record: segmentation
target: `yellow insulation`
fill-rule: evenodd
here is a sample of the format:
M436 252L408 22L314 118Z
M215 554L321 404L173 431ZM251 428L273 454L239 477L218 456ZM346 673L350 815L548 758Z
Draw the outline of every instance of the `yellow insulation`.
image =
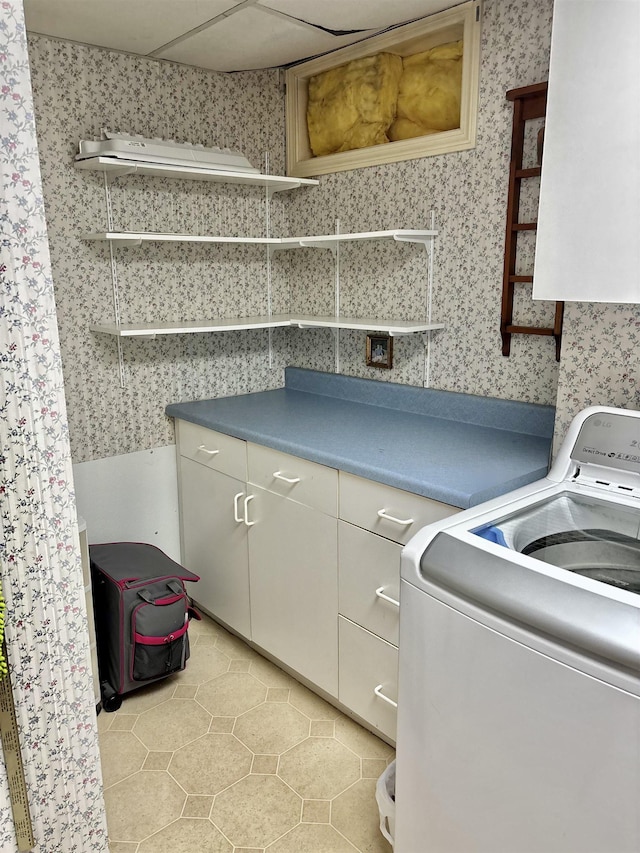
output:
M389 131L389 138L393 141L425 135L458 128L460 124L463 43L459 41L436 47L428 51L404 58L397 105L397 116Z
M460 127L460 113L463 42L457 41L434 47L430 50L402 58L396 54L382 53L355 60L311 77L308 84L307 122L310 146L314 156L322 156L448 130Z
M307 121L311 148L314 155L319 156L375 145L389 141L386 132L395 118L399 82L402 71L402 61L400 57L390 53L381 53L374 56L353 61L310 78L308 89Z

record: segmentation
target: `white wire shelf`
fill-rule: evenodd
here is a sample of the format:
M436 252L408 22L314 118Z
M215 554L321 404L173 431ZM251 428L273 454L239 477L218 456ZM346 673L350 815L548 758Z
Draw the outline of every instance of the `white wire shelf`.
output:
M159 164L141 161L125 161L103 156L98 156L74 162L75 168L84 171L97 171L105 173L112 178L137 174L158 177L205 181L221 183L240 184L266 187L272 192L291 190L304 186L318 186L319 180L260 174L256 173L213 169L184 165Z
M395 336L424 332L444 328L444 324L425 321L412 321L382 320L374 318L355 318L328 316L292 315L290 319L290 325L302 328L329 328L355 330L386 333Z
M292 249L304 247L334 249L340 243L383 240L401 242L429 243L437 234L437 230L424 230L394 229L390 230L311 236L284 238L280 239L276 249Z
M111 243L116 247L134 247L139 246L144 242L178 242L247 245L272 245L280 243L278 238L225 237L218 236L149 232L96 232L82 235L82 239L93 241L106 241Z
M444 324L423 321L384 321L368 318L348 318L328 316L293 315L284 314L278 315L165 323L116 324L112 323L91 325L89 330L119 337L152 337L158 335L187 334L276 328L281 327L345 329L386 333L395 336L424 332L444 328Z
M268 245L274 250L283 250L303 248L307 247L333 249L340 243L382 240L428 244L438 231L422 230L396 230L354 233L338 235L322 235L306 237L283 238L249 237L230 237L152 232L98 232L82 235L85 240L112 242L116 246L138 246L143 242L190 242L220 244Z

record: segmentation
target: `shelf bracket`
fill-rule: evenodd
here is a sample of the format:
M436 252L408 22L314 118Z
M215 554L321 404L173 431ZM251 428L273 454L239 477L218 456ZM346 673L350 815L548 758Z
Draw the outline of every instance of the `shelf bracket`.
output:
M135 175L138 171L137 165L131 165L129 166L124 166L119 169L112 169L108 171L104 171L105 181L108 185L116 179L123 176Z
M433 245L433 236L419 237L414 237L394 234L393 238L396 242L415 243L422 245L430 259Z
M119 240L115 239L110 241L110 245L116 248L129 248L136 249L141 248L143 242L142 239L138 240Z
M303 239L299 241L299 245L304 248L311 248L329 250L333 255L335 259L338 255L339 251L339 244L337 241L334 243L329 243L329 242L322 244L312 241L307 241Z

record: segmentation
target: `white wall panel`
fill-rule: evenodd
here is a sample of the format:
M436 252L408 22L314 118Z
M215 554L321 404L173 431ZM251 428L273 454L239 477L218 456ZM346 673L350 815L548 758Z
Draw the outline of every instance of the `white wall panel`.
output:
M163 447L79 463L73 465L78 513L86 520L89 543L120 541L146 542L155 545L176 561L180 562L177 479L175 444Z

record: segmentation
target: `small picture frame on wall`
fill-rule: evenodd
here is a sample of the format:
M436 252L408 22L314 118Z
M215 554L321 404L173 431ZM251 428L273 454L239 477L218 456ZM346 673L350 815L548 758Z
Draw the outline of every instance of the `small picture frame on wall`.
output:
M366 362L367 366L384 369L391 369L393 364L393 338L387 334L368 334L366 342Z

